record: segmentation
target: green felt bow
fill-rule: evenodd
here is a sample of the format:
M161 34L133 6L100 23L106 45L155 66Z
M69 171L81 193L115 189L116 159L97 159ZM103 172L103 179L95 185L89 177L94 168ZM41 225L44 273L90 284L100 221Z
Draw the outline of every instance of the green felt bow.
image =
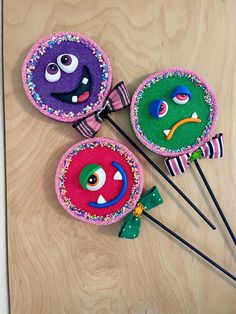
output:
M163 203L163 199L162 199L156 186L154 186L142 195L136 207L133 212L129 213L124 220L119 233L118 236L121 238L133 239L137 237L138 237L141 224L141 215L143 210L150 210L150 209L155 207L162 203Z

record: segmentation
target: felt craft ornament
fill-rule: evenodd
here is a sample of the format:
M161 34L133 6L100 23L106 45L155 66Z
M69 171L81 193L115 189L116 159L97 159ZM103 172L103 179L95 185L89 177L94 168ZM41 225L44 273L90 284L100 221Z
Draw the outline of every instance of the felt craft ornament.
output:
M135 156L120 142L105 138L95 138L82 141L74 145L64 154L59 163L57 168L55 180L55 187L58 200L64 209L75 218L84 222L100 225L108 225L116 222L124 218L124 220L118 235L120 238L135 239L139 234L142 219L142 215L144 215L177 239L215 267L231 278L236 282L236 277L189 243L148 213L149 210L163 203L163 201L156 187L153 187L142 194L143 184L143 175L141 165Z
M198 159L205 158L219 158L223 156L223 133L217 134L212 137L212 133L215 126L218 114L218 106L215 94L207 82L199 75L191 71L181 68L174 68L154 73L146 78L137 88L133 96L130 109L130 113L132 126L137 137L144 145L155 153L166 157L165 163L170 174L174 176L184 173L192 162L196 165L198 171L232 239L236 246L236 239L228 222L206 178L198 162Z
M119 83L111 92L112 78L112 71L110 63L106 54L94 41L87 37L78 33L72 32L59 32L44 37L35 43L27 55L22 68L22 78L26 94L31 102L40 112L49 117L59 121L68 122L74 122L93 113L99 118L100 112L102 108L113 111L121 109L129 104L128 93L123 82Z
M137 159L125 146L118 142L110 139L99 138L95 138L77 143L68 150L62 158L57 168L56 181L56 190L59 201L66 211L76 218L86 222L97 224L111 224L121 219L129 212L134 209L140 197L143 186L143 176L140 163Z

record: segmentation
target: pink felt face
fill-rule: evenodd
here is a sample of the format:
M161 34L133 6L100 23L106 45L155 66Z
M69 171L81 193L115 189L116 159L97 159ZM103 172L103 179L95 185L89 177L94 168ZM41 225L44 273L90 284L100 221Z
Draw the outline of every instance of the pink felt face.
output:
M99 224L109 224L121 219L126 214L134 208L139 199L142 189L143 182L141 168L139 163L133 154L123 145L110 139L95 138L95 139L83 141L73 146L63 157L58 167L56 179L56 189L59 201L68 212L77 218L87 222Z

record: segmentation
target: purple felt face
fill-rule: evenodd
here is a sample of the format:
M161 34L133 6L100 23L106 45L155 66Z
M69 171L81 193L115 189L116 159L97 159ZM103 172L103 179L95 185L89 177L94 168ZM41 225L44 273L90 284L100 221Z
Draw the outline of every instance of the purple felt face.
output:
M24 85L27 95L35 107L45 114L57 120L68 122L76 121L94 111L100 109L110 89L111 85L112 76L110 64L108 58L99 46L88 38L76 33L58 33L45 37L35 44L28 54L22 69L22 76Z

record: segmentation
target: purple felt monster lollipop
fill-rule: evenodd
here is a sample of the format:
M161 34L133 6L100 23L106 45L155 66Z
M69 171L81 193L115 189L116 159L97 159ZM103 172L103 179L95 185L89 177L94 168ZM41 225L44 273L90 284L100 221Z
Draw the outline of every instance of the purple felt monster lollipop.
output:
M92 40L80 34L72 32L61 32L52 34L44 37L35 43L27 55L22 68L22 77L25 90L28 97L34 106L42 113L56 120L67 122L73 122L88 115L88 114L100 109L109 93L112 82L112 71L110 63L104 51Z

